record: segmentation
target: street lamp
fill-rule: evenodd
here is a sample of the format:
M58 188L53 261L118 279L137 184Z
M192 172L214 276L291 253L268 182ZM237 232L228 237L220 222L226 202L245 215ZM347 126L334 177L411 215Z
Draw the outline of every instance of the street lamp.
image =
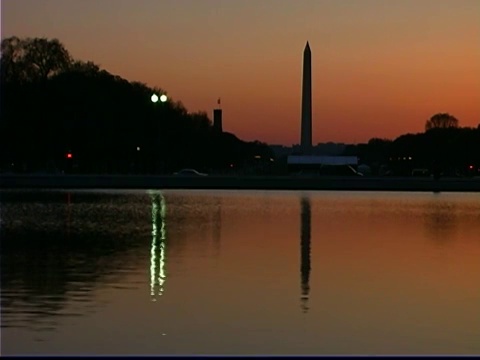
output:
M160 98L157 94L153 94L151 97L151 101L154 103L157 103L159 101L163 103L167 101L168 99L167 95L164 94L160 95Z
M159 100L162 104L163 103L167 102L168 98L166 94L162 94L159 96L155 93L154 92L151 96L151 99L152 103L156 104ZM163 114L165 111L164 106L161 106L160 113L161 111L161 115L163 118ZM160 134L161 129L161 125L156 125L158 126L158 130ZM161 137L159 133L158 138L160 140Z

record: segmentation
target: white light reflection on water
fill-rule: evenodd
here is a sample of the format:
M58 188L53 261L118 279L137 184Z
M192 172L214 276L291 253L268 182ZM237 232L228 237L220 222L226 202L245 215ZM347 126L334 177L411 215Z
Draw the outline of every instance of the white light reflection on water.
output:
M152 298L151 301L156 301L156 296L162 296L164 292L164 286L166 279L166 273L165 269L166 261L165 257L166 245L166 203L165 198L162 193L155 192L151 192L150 195L152 202L152 239L150 255L150 294ZM158 230L160 227L160 235Z
M140 354L144 355L227 354L231 355L268 354L336 355L340 354L475 354L479 352L480 248L480 194L413 193L180 191L158 190L149 192L72 191L72 233L67 237L65 192L2 193L1 260L2 354Z

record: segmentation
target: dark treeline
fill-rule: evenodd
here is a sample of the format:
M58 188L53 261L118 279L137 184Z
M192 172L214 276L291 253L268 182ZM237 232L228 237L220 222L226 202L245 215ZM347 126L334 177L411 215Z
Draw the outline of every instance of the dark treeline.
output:
M459 127L458 122L451 114L436 114L426 122L425 132L414 134L404 134L393 140L373 138L367 144L349 145L345 151L345 155L355 155L359 157L360 162L371 166L373 174L382 174L382 165L384 171L390 171L392 175L411 175L413 169L428 169L431 173L436 169L446 176L469 175L480 167L480 124L477 128Z
M274 155L265 143L240 141L234 134L215 131L208 115L204 112L189 113L182 104L171 99L163 103L150 101L152 94L166 94L163 89L150 87L142 83L129 81L109 73L93 63L74 60L63 45L56 39L32 38L22 39L12 37L1 40L1 93L0 152L2 169L16 172L59 171L86 173L167 173L190 167L202 171L241 171L260 155L262 159L269 159Z
M274 156L270 147L260 142L245 142L230 133L216 131L208 115L203 112L189 113L182 104L171 99L164 103L151 101L152 94L165 94L164 89L151 87L139 82L132 82L111 74L94 63L75 60L57 39L11 37L2 40L0 72L1 79L0 138L0 170L20 172L134 173L153 174L168 173L189 167L208 172L274 173L281 174L287 172L285 157L274 163L270 161ZM388 171L395 175L410 175L414 168L440 168L445 175L465 174L471 163L478 169L480 165L480 125L476 128L460 127L458 119L451 115L439 113L426 120L424 133L402 135L394 140L373 138L367 144L347 145L344 155L357 155L361 163L371 167L372 174L382 174Z

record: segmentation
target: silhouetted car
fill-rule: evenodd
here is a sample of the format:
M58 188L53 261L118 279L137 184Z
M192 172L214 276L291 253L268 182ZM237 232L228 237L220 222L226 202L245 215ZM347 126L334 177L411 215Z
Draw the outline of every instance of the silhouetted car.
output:
M198 170L192 169L183 169L179 171L174 173L174 175L179 176L207 176L207 174L196 171Z

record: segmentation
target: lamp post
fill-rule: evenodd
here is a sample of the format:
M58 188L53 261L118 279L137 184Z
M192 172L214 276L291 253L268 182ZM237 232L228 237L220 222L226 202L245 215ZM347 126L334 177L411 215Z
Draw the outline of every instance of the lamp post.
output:
M167 102L168 98L166 94L162 94L159 96L155 93L154 92L151 96L151 102L155 104L159 102L163 103ZM158 124L158 136L157 141L161 140L160 139L160 132L161 126L162 125ZM159 147L158 145L157 150ZM163 107L162 108L163 110Z

